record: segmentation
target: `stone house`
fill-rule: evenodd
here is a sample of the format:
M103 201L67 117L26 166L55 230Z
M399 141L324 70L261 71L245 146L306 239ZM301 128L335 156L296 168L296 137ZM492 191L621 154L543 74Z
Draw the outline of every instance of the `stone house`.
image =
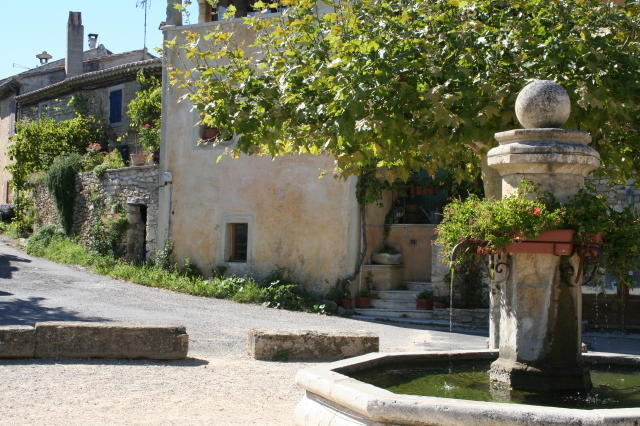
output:
M70 12L67 27L67 53L65 58L49 62L51 56L44 52L36 56L41 60L41 66L16 75L0 80L0 201L5 203L11 200L10 182L11 176L6 167L10 162L7 151L14 133L16 121L25 118L35 119L45 115L61 120L73 117L74 110L69 105L69 101L74 95L85 100L87 112L103 120L109 124L114 139L126 133L129 123L125 113L127 104L133 97L138 88L135 78L138 70L142 69L160 75L162 66L161 61L143 49L115 54L98 42L98 34L88 34L89 50L84 50L84 30L80 12ZM135 140L128 141L136 149Z
M206 129L198 125L199 115L187 102L179 100L185 91L167 84L166 73L173 67L183 69L189 65L176 49L165 49L166 66L163 87L163 121L160 169L164 178L159 193L158 242L173 241L176 259L190 258L205 274L219 266L225 266L230 273L264 276L277 269L284 268L292 278L305 285L308 290L324 294L340 280L352 276L356 269L362 246L362 224L359 205L355 193L356 179L339 180L331 177L319 178L320 173L333 168L333 161L330 157L300 155L273 159L263 157L243 156L237 159L226 158L215 162L226 147L200 144ZM387 208L369 206L366 213L367 253L362 275L354 280L352 292L366 286L382 289L398 286L404 281L427 282L430 276L431 241L434 225L424 223L391 225L388 241L403 253L404 265L371 265L371 252L381 248ZM225 10L212 11L206 2L200 1L200 16L197 24L182 25L180 14L174 13L169 0L167 24L162 27L165 39L181 38L185 29L204 35L215 25L230 26L239 39L250 39L251 35L240 19L216 22ZM392 195L387 194L387 206Z
M134 135L128 135L130 120L126 113L127 106L140 88L135 76L141 70L159 77L162 73L162 61L142 49L116 54L97 44L97 34L89 34L89 50L83 52L84 32L80 12L70 12L67 30L67 57L53 62L47 62L39 67L0 82L0 111L0 166L8 165L7 148L15 129L15 120L36 119L46 116L59 120L71 119L77 111L77 104L81 102L81 112L94 116L108 126L111 148L119 138L118 148L123 155L128 151L137 152L139 148ZM158 171L155 165L108 170L100 178L91 172L80 174L76 180L76 195L72 233L87 243L95 226L101 226L101 216L108 216L116 208L123 209L129 224L123 242L126 258L141 262L154 252L158 197ZM37 185L33 192L37 214L36 226L61 223L52 199L42 185ZM11 176L4 169L0 175L2 187L7 188ZM6 188L2 201L9 201L9 192ZM75 97L76 105L70 102Z

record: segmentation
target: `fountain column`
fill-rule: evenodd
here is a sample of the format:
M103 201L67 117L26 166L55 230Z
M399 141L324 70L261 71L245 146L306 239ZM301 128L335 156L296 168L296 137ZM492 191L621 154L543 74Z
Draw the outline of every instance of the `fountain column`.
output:
M581 277L577 276L579 256L558 256L550 254L511 254L508 278L501 286L499 324L491 324L499 329L499 358L491 366L490 375L492 380L509 384L513 389L543 391L583 390L591 387L588 370L584 368L581 359ZM488 152L488 165L498 171L502 178L502 197L509 196L523 179L537 183L542 191L551 192L559 201L566 201L584 186L584 177L599 166L599 154L587 144L592 140L587 132L561 129L570 114L570 101L565 89L551 81L536 80L522 89L516 101L516 115L524 128L497 133L495 137L499 145Z

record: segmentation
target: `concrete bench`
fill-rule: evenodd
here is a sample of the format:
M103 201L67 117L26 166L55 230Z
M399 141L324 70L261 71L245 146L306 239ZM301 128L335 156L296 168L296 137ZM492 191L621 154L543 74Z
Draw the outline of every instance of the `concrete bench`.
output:
M379 351L379 336L369 332L342 332L292 331L257 329L249 330L248 344L248 355L259 360L288 361L333 361Z
M184 326L141 325L121 323L97 322L42 322L33 327L17 326L0 327L0 358L13 358L34 357L38 358L57 357L82 358L125 358L130 359L139 358L169 360L174 359L184 359L188 351L188 337Z

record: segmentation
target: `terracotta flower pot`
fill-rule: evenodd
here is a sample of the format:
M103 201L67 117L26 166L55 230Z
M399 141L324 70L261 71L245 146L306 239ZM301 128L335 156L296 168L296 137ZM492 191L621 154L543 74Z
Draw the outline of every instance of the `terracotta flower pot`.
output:
M417 299L416 300L416 308L420 310L428 310L433 309L434 302L430 299L427 299L419 298Z
M438 308L443 309L441 308L446 308L446 303L441 302L437 301L433 301L433 306L434 308Z
M341 304L344 308L348 308L349 309L353 307L353 299L344 297L346 298L344 298L341 299Z
M539 236L531 240L525 239L520 239L506 247L507 253L523 253L542 254L565 255L571 255L573 252L573 238L576 231L569 229L556 229L542 232Z
M130 161L131 165L136 166L141 166L146 164L147 160L147 155L143 153L140 153L136 154L130 154Z
M371 306L371 298L369 297L356 297L355 299L355 303L357 308L370 308Z

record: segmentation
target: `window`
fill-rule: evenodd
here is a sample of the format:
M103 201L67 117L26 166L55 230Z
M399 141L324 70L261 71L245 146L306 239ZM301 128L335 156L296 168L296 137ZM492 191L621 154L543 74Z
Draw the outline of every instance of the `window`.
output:
M109 91L109 123L111 124L122 123L122 105L123 93L122 89L117 89Z
M228 262L247 262L248 240L248 223L230 223L228 226L228 240L229 244L228 249Z

